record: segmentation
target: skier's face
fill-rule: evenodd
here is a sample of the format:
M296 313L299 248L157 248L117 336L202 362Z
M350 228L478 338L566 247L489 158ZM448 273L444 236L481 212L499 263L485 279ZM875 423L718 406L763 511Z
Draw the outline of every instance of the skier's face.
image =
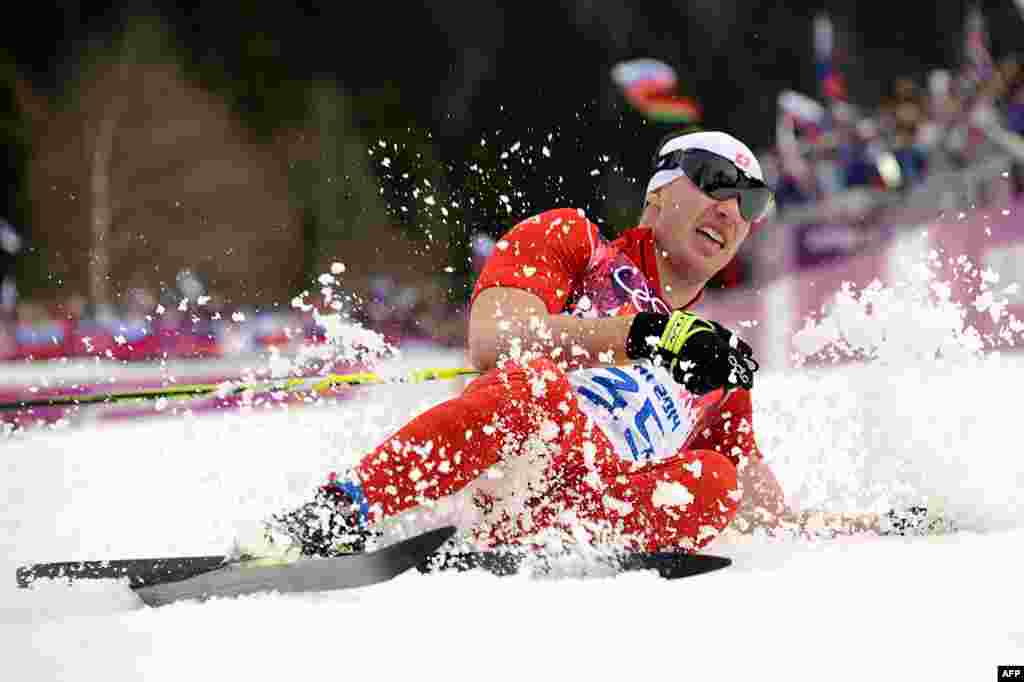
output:
M717 200L703 193L686 177L680 177L655 192L653 203L658 208L650 225L654 232L657 246L663 257L680 278L691 281L700 280L707 282L730 262L749 233L751 224L741 216L737 199Z

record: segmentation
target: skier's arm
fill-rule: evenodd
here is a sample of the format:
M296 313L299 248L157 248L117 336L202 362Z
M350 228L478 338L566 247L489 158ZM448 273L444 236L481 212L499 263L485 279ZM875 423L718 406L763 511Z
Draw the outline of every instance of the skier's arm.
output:
M632 316L591 319L580 319L565 315L550 314L543 300L538 296L522 289L498 286L486 289L477 296L470 311L469 328L469 352L471 365L485 371L496 366L500 358L530 352L543 354L568 369L605 365L626 364L625 343L633 320Z
M561 315L575 286L586 271L600 238L597 228L583 213L573 209L554 209L520 222L500 239L477 280L470 313L468 350L471 364L483 371L493 369L503 356L518 359L525 353L537 353L550 358L568 370L602 364L624 364L627 360L624 349L632 318L582 320Z

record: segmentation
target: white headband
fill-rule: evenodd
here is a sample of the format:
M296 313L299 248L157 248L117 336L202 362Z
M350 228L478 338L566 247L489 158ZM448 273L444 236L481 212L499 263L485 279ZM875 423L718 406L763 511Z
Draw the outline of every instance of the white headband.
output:
M763 181L762 170L758 161L750 149L734 137L724 132L710 131L687 134L669 140L658 153L659 157L678 150L701 149L718 155L730 160L751 177ZM645 193L650 193L685 175L680 169L667 169L658 171L651 177Z

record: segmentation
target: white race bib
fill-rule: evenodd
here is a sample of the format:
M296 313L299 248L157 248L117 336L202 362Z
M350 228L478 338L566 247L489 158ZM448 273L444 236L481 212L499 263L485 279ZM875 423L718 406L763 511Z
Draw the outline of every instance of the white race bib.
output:
M569 372L568 377L576 392L579 406L607 435L621 458L637 462L654 461L675 455L683 446L693 427L694 418L691 395L674 382L664 367L644 364L636 364L631 366L586 369Z

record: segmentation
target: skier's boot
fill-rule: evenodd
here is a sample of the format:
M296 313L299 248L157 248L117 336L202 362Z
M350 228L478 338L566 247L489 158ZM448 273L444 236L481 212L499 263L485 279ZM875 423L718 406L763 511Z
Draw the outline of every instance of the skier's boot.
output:
M328 483L318 488L313 500L297 508L272 515L262 526L262 532L247 542L236 542L234 555L285 562L304 557L332 557L366 551L368 542L380 535L369 526L365 499L358 484L340 481L333 472Z

